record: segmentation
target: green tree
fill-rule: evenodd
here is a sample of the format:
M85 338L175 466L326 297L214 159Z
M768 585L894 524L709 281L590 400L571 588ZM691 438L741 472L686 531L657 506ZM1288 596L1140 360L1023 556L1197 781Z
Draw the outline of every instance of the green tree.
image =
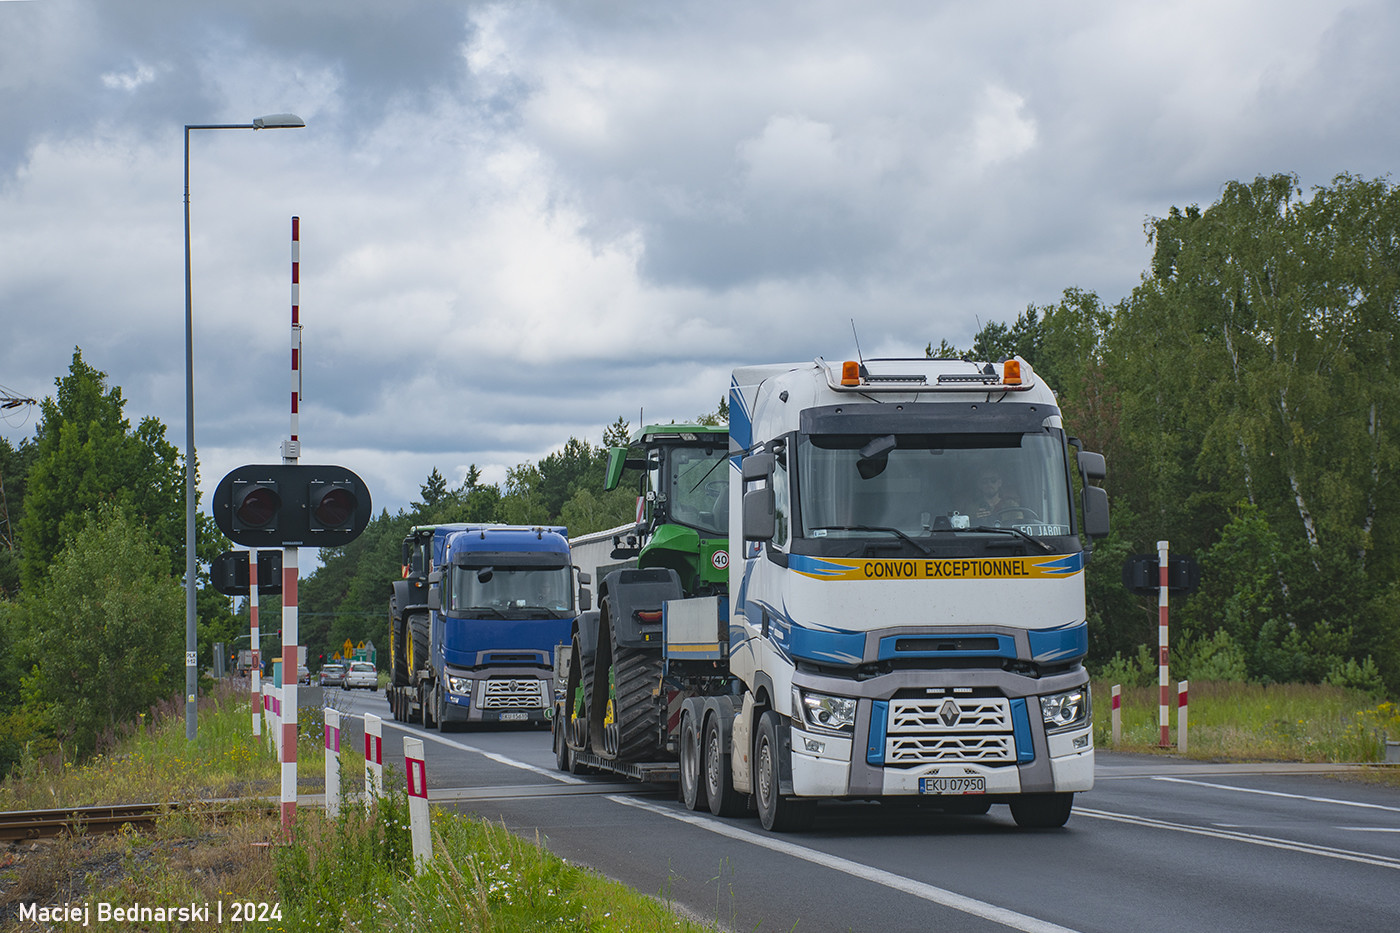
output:
M16 448L6 438L0 438L0 599L13 597L18 593L20 580L19 558L15 548L19 520L23 514L28 475L37 451L36 446L24 438Z
M92 750L100 734L127 722L158 701L179 693L183 674L183 592L181 582L170 573L170 556L143 524L115 504L103 504L87 516L53 560L49 574L36 586L24 590L19 607L32 648L35 665L22 683L28 705L39 712L55 734L83 754Z
M57 396L43 400L19 531L21 585L26 589L41 583L64 543L86 524L88 513L103 503L114 503L147 528L153 539L169 556L171 572L184 573L184 477L182 460L177 449L165 439L165 428L156 418L143 418L134 431L123 413L125 403L119 387L106 389L106 375L87 364L76 347L68 375L56 380Z

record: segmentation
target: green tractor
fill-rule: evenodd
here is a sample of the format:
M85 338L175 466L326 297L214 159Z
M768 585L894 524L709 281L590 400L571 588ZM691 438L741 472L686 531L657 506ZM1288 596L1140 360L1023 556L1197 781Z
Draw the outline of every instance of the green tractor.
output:
M728 427L693 424L648 425L635 434L627 447L610 448L605 489L617 489L629 471L638 474L638 522L633 531L616 535L611 557L621 565L598 569L598 609L581 614L573 640L564 695L562 734L555 744L562 768L589 754L611 762L640 762L668 756L669 711L662 653L662 603L667 600L706 595L722 595L727 591L729 551Z

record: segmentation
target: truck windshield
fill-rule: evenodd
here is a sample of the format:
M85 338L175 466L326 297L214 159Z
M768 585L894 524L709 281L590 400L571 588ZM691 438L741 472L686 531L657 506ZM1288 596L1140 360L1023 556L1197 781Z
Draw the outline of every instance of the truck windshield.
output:
M497 564L489 568L452 567L451 612L459 616L479 615L495 618L560 618L572 615L571 573L567 567L511 567Z
M1058 432L1030 434L880 435L800 435L797 443L798 535L810 539L893 537L897 538L940 537L960 532L1041 537L1071 534L1071 511L1064 442Z
M715 535L726 535L728 531L728 471L725 466L726 448L719 446L671 448L666 459L669 468L667 497L669 520Z

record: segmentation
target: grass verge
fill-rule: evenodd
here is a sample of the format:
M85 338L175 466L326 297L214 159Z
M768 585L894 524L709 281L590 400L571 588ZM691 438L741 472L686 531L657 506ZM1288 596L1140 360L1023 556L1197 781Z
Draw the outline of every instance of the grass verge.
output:
M300 807L291 840L284 841L279 818L259 802L230 800L241 793L276 797L279 765L264 743L250 735L247 695L219 691L200 702L198 739L191 744L184 739L183 707L169 709L116 745L114 751L85 763L26 762L0 789L0 809L34 809L125 802L168 801L182 804L160 817L154 830L13 844L0 848L0 930L64 930L103 925L122 930L213 929L398 931L502 931L556 929L595 931L697 931L715 928L684 919L665 904L554 857L536 840L520 839L501 826L442 810L432 811L434 859L419 872L413 865L402 776L387 773L384 797L346 806L335 820L317 808ZM303 719L298 771L304 793L320 792L324 783L319 726ZM343 788L363 787L363 761L344 753ZM101 910L151 909L150 917L101 917ZM78 918L60 919L51 911L78 908ZM190 912L181 916L154 913L168 906Z
M1262 685L1231 683L1194 682L1189 685L1188 758L1215 760L1375 763L1384 761L1385 741L1400 741L1400 706L1390 701L1378 703L1364 692L1320 685ZM1095 741L1099 749L1138 752L1177 752L1177 699L1174 686L1169 703L1171 749L1160 749L1159 687L1123 688L1121 704L1122 738L1116 747L1111 741L1111 683L1094 683Z

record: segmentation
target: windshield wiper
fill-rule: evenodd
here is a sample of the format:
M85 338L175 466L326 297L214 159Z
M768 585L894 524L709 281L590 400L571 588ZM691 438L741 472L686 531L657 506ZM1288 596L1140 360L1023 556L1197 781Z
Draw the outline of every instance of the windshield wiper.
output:
M710 468L697 480L695 484L691 486L688 492L693 493L700 484L706 481L709 477L720 464L724 462L726 458L721 457L716 459Z
M1045 553L1051 553L1055 550L1053 546L1017 528L1009 527L978 526L967 530L974 532L1010 534L1017 536L1041 549Z
M465 614L482 614L489 613L498 618L506 618L504 614L500 609L490 606L473 606L459 611Z
M545 613L547 618L561 618L561 611L555 608L542 606L522 606L518 607L514 607L515 611L537 613Z
M914 547L926 556L932 554L931 550L896 527L880 526L856 525L829 525L827 526L819 526L815 529L854 531L867 531L880 532L892 534Z

